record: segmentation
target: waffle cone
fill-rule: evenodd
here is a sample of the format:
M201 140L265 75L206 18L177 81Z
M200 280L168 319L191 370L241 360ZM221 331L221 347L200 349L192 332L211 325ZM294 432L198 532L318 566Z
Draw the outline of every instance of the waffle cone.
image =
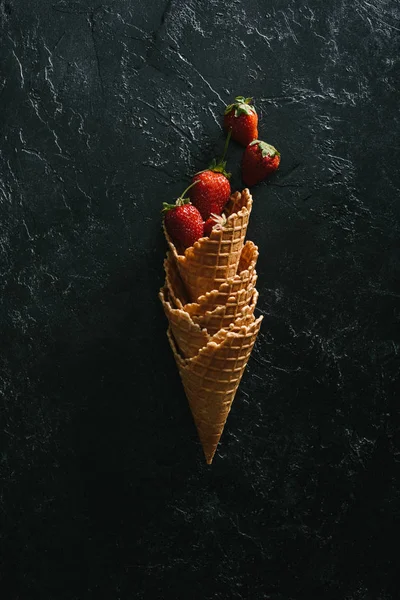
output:
M257 276L255 268L258 256L258 250L252 241L247 241L242 250L238 268L238 273L221 284L217 290L210 291L199 297L195 303L187 303L187 295L175 261L172 254L168 253L164 263L166 278L166 284L171 302L178 308L182 308L191 315L199 316L212 311L218 307L230 303L236 302L238 307L235 313L238 313L243 306L250 301L257 280Z
M237 274L233 277L229 278L220 285L218 289L207 292L198 298L196 303L185 304L184 308L189 314L196 315L201 315L213 310L219 306L226 305L231 298L235 298L235 303L243 305L250 300L254 288L257 280L257 276L255 268L258 256L258 250L252 241L247 241L243 248L239 262Z
M185 391L198 432L207 463L211 464L228 416L233 400L258 334L261 324L262 316L255 320L252 314L253 322L248 326L239 320L228 329L223 329L217 332L205 346L192 358L184 359L179 352L171 329L168 330L168 337L180 374Z
M200 238L194 245L188 248L181 255L164 228L164 232L172 255L176 263L190 300L196 303L198 298L207 292L216 289L229 278L234 277L237 273L252 205L252 198L248 188L233 194L225 210L227 221L225 225L219 229L214 228L211 232L209 237Z
M196 356L201 348L203 348L209 342L210 337L206 330L198 324L194 323L190 315L180 308L175 308L172 304L169 297L168 288L165 287L160 290L159 295L165 313L168 319L170 328L179 349L183 356L190 358Z
M166 277L165 280L165 286L167 287L170 300L176 308L182 308L188 303L187 293L185 289L184 284L180 276L177 265L172 253L168 252L165 260L164 261L164 268Z
M213 311L208 311L204 314L200 315L192 315L192 321L201 328L207 330L208 334L212 336L220 330L228 327L238 318L247 318L253 315L258 299L258 291L253 287L250 291L250 297L247 289L229 298L226 305L217 306Z
M198 322L183 309L175 307L171 301L169 296L168 289L165 287L159 291L159 297L168 320L170 328L180 352L184 358L194 358L205 345L223 328L233 330L244 325L248 327L254 320L254 311L258 297L258 292L254 289L252 302L248 305L243 307L241 311L233 316L226 314L227 307L221 306L211 313L205 314L202 318L205 322Z

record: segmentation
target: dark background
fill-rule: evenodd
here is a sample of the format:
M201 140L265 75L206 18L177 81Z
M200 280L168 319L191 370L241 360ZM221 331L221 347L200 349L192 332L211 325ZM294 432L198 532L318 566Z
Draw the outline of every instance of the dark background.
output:
M400 5L394 0L165 1L0 0L1 46L0 94L1 410L1 600L149 599L382 600L398 598L392 542L398 548L399 488L399 432L396 421L395 389L399 374L399 176L399 57ZM224 147L221 120L224 106L238 94L253 95L260 117L260 138L278 147L283 157L278 175L252 189L255 201L248 235L259 247L259 313L265 314L262 331L245 374L212 467L206 465L165 334L166 322L157 298L166 246L160 227L160 203L176 199L195 171L204 167ZM232 143L229 155L233 189L240 189L240 148Z

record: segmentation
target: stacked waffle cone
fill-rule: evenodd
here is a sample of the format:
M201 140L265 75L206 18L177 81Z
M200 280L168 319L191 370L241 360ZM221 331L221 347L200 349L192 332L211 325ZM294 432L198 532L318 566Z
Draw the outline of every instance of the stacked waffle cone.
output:
M253 242L245 240L252 204L252 198L248 188L232 195L224 211L227 218L223 226L214 227L209 236L201 238L190 247L183 251L176 247L164 228L169 250L164 264L166 277L164 285L159 294L169 325L167 335L174 355L203 449L207 463L211 464L241 379L260 329L262 317L256 318L253 313L258 299L256 266L258 251Z

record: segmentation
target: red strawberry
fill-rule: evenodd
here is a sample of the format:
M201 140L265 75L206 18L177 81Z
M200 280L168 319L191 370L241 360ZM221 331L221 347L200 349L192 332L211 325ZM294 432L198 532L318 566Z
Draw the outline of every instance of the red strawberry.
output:
M266 178L270 174L277 170L280 162L280 153L272 146L260 140L253 140L246 148L243 154L241 169L243 182L249 187L254 185Z
M222 228L226 223L226 219L225 215L219 215L212 213L211 215L204 224L204 236L208 236L210 235L213 228Z
M218 171L213 168L211 168L195 175L193 180L199 180L199 184L191 191L190 196L193 205L196 206L204 220L208 219L211 213L220 214L228 201L231 194L231 187L226 173Z
M245 98L241 96L235 97L235 102L226 107L224 115L224 129L232 131L232 138L244 146L246 146L252 141L258 138L258 116L254 107L250 105L252 98Z
M184 248L192 246L199 238L203 237L204 223L200 213L196 207L191 204L189 199L183 197L187 190L198 182L196 181L185 190L181 196L177 199L175 204L163 203L163 212L165 213L164 222L167 233L172 239L174 243L179 245Z
M205 222L209 217L211 213L220 215L231 194L231 187L229 182L230 174L225 171L226 163L224 159L230 140L231 134L229 131L225 144L223 155L219 162L214 159L209 168L196 174L193 178L193 182L197 180L200 182L190 191L190 198L194 206L197 207Z

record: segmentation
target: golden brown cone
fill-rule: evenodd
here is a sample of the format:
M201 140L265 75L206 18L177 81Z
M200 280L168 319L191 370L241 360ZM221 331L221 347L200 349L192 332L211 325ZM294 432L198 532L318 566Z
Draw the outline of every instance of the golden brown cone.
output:
M169 323L171 329L177 344L182 355L189 358L197 355L200 349L204 347L209 342L210 337L206 330L193 322L189 314L180 308L176 308L171 304L167 287L163 287L159 292L159 296Z
M233 194L225 211L228 216L226 224L221 228L214 228L209 237L200 238L194 245L188 248L181 255L164 228L164 232L171 252L175 260L189 297L191 301L196 302L199 297L207 292L218 288L226 279L236 276L241 255L252 205L252 196L247 188L242 191Z
M210 291L199 297L195 303L187 303L187 295L173 255L169 252L164 262L166 277L166 285L168 288L169 296L175 307L183 309L191 315L202 315L209 311L212 311L219 306L226 305L230 299L230 305L235 302L229 298L237 296L236 302L238 306L236 312L239 312L240 308L250 301L257 280L257 276L255 268L258 256L258 249L253 242L247 241L242 250L238 268L238 273L221 284L217 290Z
M168 289L169 298L176 308L183 308L187 304L188 300L187 293L179 273L176 262L171 252L168 252L164 264L165 273L166 275L165 284Z
M185 358L190 358L195 357L198 353L212 338L223 326L217 326L223 323L226 329L231 329L250 324L254 321L254 310L257 302L258 294L257 290L253 290L253 298L250 304L242 307L241 311L233 317L224 313L226 307L222 306L217 309L208 315L203 315L204 325L193 320L193 317L182 309L174 307L169 296L168 289L165 287L159 291L159 297L162 304L170 326L173 335L181 355Z
M206 329L209 335L211 336L221 329L226 328L238 318L253 314L258 300L258 293L256 289L252 287L249 297L248 290L244 290L238 294L229 298L226 305L217 306L213 311L209 311L202 315L192 315L192 321L203 329ZM245 298L242 302L241 294Z
M257 280L257 276L255 268L258 256L258 250L252 241L247 241L242 250L237 273L234 277L229 278L220 285L218 289L207 292L198 298L196 303L185 304L184 309L191 314L201 315L209 311L213 311L216 307L227 304L229 299L237 295L236 301L238 304L246 302L245 297L249 301ZM244 296L242 291L247 291Z
M186 359L182 358L177 348L172 332L168 329L168 336L182 380L206 459L207 464L211 464L228 416L234 397L258 334L262 319L262 315L249 326L242 325L232 326L229 330L221 329L194 358Z

